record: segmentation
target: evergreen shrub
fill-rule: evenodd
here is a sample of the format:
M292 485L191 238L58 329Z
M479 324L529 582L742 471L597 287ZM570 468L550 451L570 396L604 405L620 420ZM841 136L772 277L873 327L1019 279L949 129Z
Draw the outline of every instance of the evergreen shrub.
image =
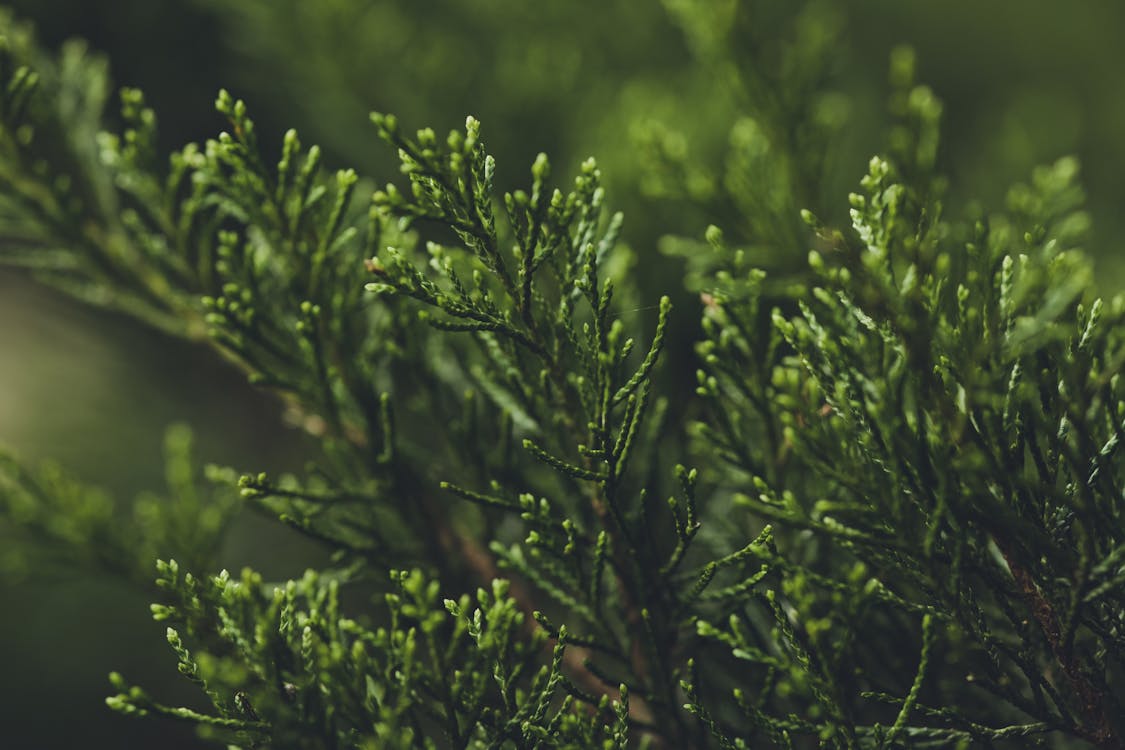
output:
M476 118L445 136L374 113L370 129L397 154L401 174L383 187L349 169L329 170L318 148L287 131L276 154L263 147L245 103L222 91L215 102L227 130L166 157L156 151L156 116L136 89L121 90L119 120L103 114L110 95L104 62L75 43L50 58L10 16L0 24L0 258L81 299L122 310L173 335L206 342L283 405L319 447L308 467L275 477L245 467L197 466L185 428L168 431L167 494L123 506L58 469L0 456L0 524L7 553L101 567L153 591L152 615L201 703L176 707L114 672L107 706L122 713L192 722L203 739L242 748L678 748L1125 747L1125 465L1119 447L1125 428L1125 298L1093 299L1091 265L1081 249L1089 224L1073 158L1036 170L1000 210L942 211L947 186L937 167L940 101L914 78L912 54L899 49L891 61L893 128L854 192L817 216L818 194L847 121L848 101L828 87L832 39L814 13L796 18L784 43L742 49L738 3L667 2L695 52L745 102L720 170L692 158L680 135L653 124L635 133L645 191L654 199L721 204L737 226L662 241L667 263L684 263L683 289L652 289L639 282L653 250L635 247L592 158L560 180L546 154L535 159L521 189L499 191L496 164ZM214 567L223 531L244 507L267 515L324 545L332 562L291 581ZM671 332L694 330L693 349Z

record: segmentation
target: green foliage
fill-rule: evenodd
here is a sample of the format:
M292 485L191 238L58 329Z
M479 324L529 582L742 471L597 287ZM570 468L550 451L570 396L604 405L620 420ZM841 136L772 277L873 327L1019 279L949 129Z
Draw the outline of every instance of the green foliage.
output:
M372 114L373 129L398 155L401 179L379 190L352 170L327 171L320 150L288 131L270 156L244 103L221 91L215 105L228 131L158 160L155 116L136 90L123 90L120 132L100 132L106 73L72 46L55 63L39 55L26 31L5 18L0 73L0 256L87 300L119 307L167 331L205 342L278 398L319 447L303 478L210 467L200 488L182 427L169 432L168 500L140 499L126 522L109 499L47 468L37 473L6 457L0 465L0 521L39 551L140 579L158 558L154 619L163 624L180 673L201 691L201 707L172 707L113 673L113 710L190 721L204 738L236 747L819 747L1122 746L1123 479L1122 298L1090 300L1092 272L1079 247L1088 226L1074 160L1063 159L1012 190L1007 211L951 221L941 211L946 182L935 172L941 103L915 80L910 52L894 54L889 142L849 199L851 229L836 228L820 197L849 103L831 88L832 9L813 3L779 19L780 41L766 38L742 3L667 2L698 56L742 105L721 176L688 153L682 136L654 124L639 135L653 157L646 185L663 199L719 205L730 228L664 244L689 260L685 285L702 303L694 397L676 392L660 374L670 352L671 300L638 284L640 255L625 244L593 158L556 188L547 156L535 158L527 187L503 192L476 118L441 139L431 128L408 133L393 115ZM236 498L323 544L332 560L297 580L269 582L253 570L213 575L215 550ZM35 572L22 551L10 559ZM811 243L806 265L791 260Z
M167 495L143 494L134 500L126 517L106 493L77 482L57 466L49 464L32 470L9 455L0 451L0 529L11 543L4 548L0 563L8 575L24 576L47 568L90 567L106 569L148 589L151 583L151 565L160 555L173 554L194 566L208 568L214 565L223 535L238 506L237 494L222 486L199 488L190 432L183 424L169 428L165 440Z

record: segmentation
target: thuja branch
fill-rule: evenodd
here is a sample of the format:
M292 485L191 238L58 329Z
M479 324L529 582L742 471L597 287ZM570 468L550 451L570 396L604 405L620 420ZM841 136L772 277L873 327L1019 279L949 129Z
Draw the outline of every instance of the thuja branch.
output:
M670 303L662 299L654 340L639 368L625 376L625 364L634 343L624 340L621 324L609 321L612 282L598 278L603 255L612 250L621 225L620 216L601 226L602 193L593 161L584 164L571 194L555 191L547 198L548 161L541 155L532 167L533 189L506 195L507 223L520 276L518 288L513 287L506 272L507 261L493 215L489 191L494 165L479 141L479 124L470 117L464 134L452 133L442 150L430 130L419 131L416 141L403 135L392 118L375 117L384 138L398 147L411 187L409 196L392 185L375 195L375 204L402 222L413 223L421 219L448 226L464 243L461 253L430 243L430 274L417 269L401 252L390 250L366 266L378 279L367 286L373 292L411 297L435 312L482 322L480 326L448 324L427 313L423 319L440 329L475 335L479 346L501 366L487 376L525 396L532 381L546 386L548 400L527 399L524 404L538 424L561 423L565 440L552 435L550 447L528 437L522 441L530 456L553 470L562 481L583 487L589 504L578 512L605 532L629 641L631 669L639 687L651 684L646 643L651 640L644 604L633 593L653 586L644 582L636 561L638 546L623 515L622 485L626 468L648 408L652 372L662 348ZM458 487L458 496L500 510L512 504ZM653 716L641 691L634 689L631 713L646 722ZM555 572L526 570L542 586ZM577 462L559 453L578 452Z
M320 150L288 131L275 158L264 155L245 104L222 92L216 102L228 132L157 162L154 117L137 91L122 94L123 132L98 135L105 72L79 54L44 66L18 28L0 38L0 235L20 240L0 255L73 292L208 342L282 402L319 448L304 477L211 470L219 499L197 492L182 437L170 436L169 502L139 501L133 524L118 530L111 501L55 474L0 460L0 523L41 544L65 539L68 556L136 572L159 553L155 619L164 624L179 671L201 690L212 709L171 709L114 675L113 709L183 719L226 745L430 747L725 747L813 745L834 749L1025 743L1051 732L1106 748L1121 747L1123 493L1125 299L1092 303L1076 164L1065 158L1012 191L1007 211L955 221L941 210L942 179L934 172L940 102L913 81L911 57L895 53L889 158L875 158L849 203L851 228L834 229L796 207L819 173L839 119L828 88L822 4L799 10L793 38L742 53L730 37L749 17L743 9L685 0L674 11L715 70L748 70L781 60L778 74L732 79L765 97L733 128L722 199L750 245L730 246L716 227L686 246L688 286L703 304L694 401L671 409L658 381L672 324L669 299L638 288L620 214L609 214L596 162L583 162L567 189L553 189L547 156L534 159L527 188L501 195L475 119L442 140L429 128L407 135L392 116L373 116L376 131L398 151L404 180L378 191L351 170L326 171ZM207 574L236 496L331 549L331 564L291 581L270 583L254 572ZM799 259L802 217L817 251L782 280L753 266L765 251ZM681 181L702 171L665 142ZM667 413L699 416L686 439ZM796 154L794 132L812 139Z

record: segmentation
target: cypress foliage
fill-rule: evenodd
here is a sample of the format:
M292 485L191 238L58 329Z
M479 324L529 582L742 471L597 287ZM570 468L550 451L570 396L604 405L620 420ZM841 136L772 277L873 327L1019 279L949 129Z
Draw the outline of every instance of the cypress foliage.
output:
M292 130L267 154L245 104L222 91L215 102L227 131L164 158L156 153L156 116L136 89L121 91L121 128L105 130L106 66L76 45L49 59L17 21L0 19L0 258L81 299L121 309L171 334L205 342L281 401L319 446L309 470L280 476L194 463L185 429L168 431L167 498L143 498L122 518L109 498L56 470L0 456L0 527L28 553L101 566L146 587L156 573L152 610L183 676L197 686L207 710L173 706L114 672L110 709L191 722L205 739L245 748L1125 747L1121 682L1125 656L1125 465L1121 459L1125 297L1093 300L1077 163L1063 158L1012 189L1005 210L946 217L936 160L941 103L915 80L909 51L893 56L890 140L846 200L852 224L840 227L819 193L845 120L827 85L831 40L810 12L792 33L777 80L740 56L738 17L709 2L668 2L699 55L747 102L721 176L688 155L673 133L655 126L641 133L649 192L691 202L721 198L731 225L664 244L685 261L695 310L638 284L638 254L620 240L624 225L591 158L570 182L554 179L547 155L537 157L522 189L502 193L478 120L444 136L374 113L372 131L397 153L401 175L383 187L349 169L334 171ZM331 565L286 582L214 568L222 531L246 504L330 549ZM679 393L662 371L689 358L668 346L672 318L698 318L694 393Z

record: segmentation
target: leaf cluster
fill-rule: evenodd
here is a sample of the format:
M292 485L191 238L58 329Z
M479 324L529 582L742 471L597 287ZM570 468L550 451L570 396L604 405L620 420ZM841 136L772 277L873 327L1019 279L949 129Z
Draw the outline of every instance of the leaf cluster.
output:
M748 113L732 130L729 171L719 182L657 132L663 179L701 200L721 183L733 227L672 248L693 254L685 283L701 302L694 392L677 394L658 376L669 355L671 300L645 290L593 159L556 184L546 155L534 159L527 188L503 192L476 118L441 139L431 128L408 133L393 115L372 114L373 131L398 154L400 179L378 189L351 169L327 170L321 152L290 130L270 157L243 102L222 91L215 104L228 129L161 162L154 153L156 117L136 90L123 91L120 130L100 132L104 71L70 47L56 63L39 56L26 30L5 18L0 61L0 258L86 299L119 307L169 332L205 342L268 391L319 447L303 476L210 468L211 491L197 487L183 429L169 432L168 500L141 500L125 524L112 501L50 469L35 472L8 458L0 466L0 520L20 534L132 578L159 558L154 619L163 624L180 673L200 689L203 707L171 707L114 673L111 709L192 722L205 738L240 747L965 747L1083 742L1103 749L1122 746L1123 593L1121 328L1125 299L1090 299L1091 269L1080 248L1088 225L1073 159L1061 160L1012 190L1006 211L947 219L936 161L941 103L914 80L912 56L895 53L889 143L848 198L849 228L807 211L843 121L829 86L830 25L819 5L795 14L784 42L735 46L750 18L741 4L671 3L700 58L724 73ZM236 498L324 545L332 562L295 580L271 582L255 571L209 573ZM759 257L812 244L806 263L760 268ZM776 77L760 73L761 56L783 59ZM687 430L668 415L691 415Z

